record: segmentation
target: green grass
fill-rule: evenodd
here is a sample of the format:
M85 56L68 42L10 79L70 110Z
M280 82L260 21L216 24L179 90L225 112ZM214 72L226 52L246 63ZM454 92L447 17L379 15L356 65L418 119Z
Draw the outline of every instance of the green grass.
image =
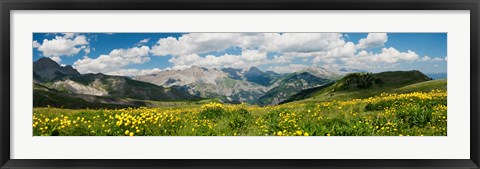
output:
M295 101L303 101L312 102L336 100L346 100L366 98L378 95L382 93L388 93L397 92L396 89L413 84L424 82L428 82L430 78L418 71L412 70L414 71L397 71L377 73L352 73L335 82L332 84L328 84L324 87L319 87L305 90L291 97L283 103ZM410 91L411 93L417 89L413 87ZM437 84L439 85L446 85L446 81L445 84ZM425 88L432 87L427 85ZM431 90L424 90L427 92Z
M68 136L123 136L131 134L137 136L270 136L278 135L285 136L305 135L314 136L407 136L446 136L447 121L446 114L447 97L445 92L435 91L428 93L417 93L394 95L382 95L367 99L359 99L344 101L314 102L294 102L276 106L260 107L243 104L239 105L234 105L215 103L209 103L187 106L179 104L157 108L99 109L101 110L81 109L76 110L52 108L34 108L33 135L38 136L53 136L57 135Z
M437 80L433 80L424 82L417 83L399 88L394 90L393 92L400 93L406 93L418 91L424 92L428 92L432 90L440 90L447 91L447 79L441 79Z

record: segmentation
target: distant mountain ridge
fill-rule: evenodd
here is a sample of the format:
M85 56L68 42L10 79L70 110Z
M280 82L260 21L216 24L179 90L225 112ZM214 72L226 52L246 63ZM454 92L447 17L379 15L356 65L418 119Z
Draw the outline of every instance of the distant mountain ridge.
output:
M235 69L229 69L223 70L215 68L209 68L197 67L193 67L181 70L168 70L159 72L155 74L146 75L133 77L132 79L152 83L161 86L170 87L174 87L174 86L199 97L214 98L219 98L226 102L251 102L265 93L269 88L256 83L244 80L246 77L241 72L241 70Z
M33 76L35 84L41 85L48 89L36 93L43 93L43 96L52 95L66 97L74 97L82 99L88 102L93 102L97 101L110 104L115 104L116 100L122 104L136 105L122 98L141 100L166 101L186 101L210 98L217 99L227 103L239 103L244 102L261 106L277 104L316 96L320 90L331 90L335 91L352 90L365 87L364 85L377 87L401 84L405 82L395 79L418 79L430 80L431 79L418 71L413 71L409 73L395 72L385 72L376 74L366 73L350 73L355 72L361 72L363 70L343 68L336 70L327 69L322 67L312 66L296 72L282 74L271 71L263 71L256 67L251 67L242 69L234 68L208 68L195 66L180 70L165 70L151 74L131 77L106 75L101 73L81 74L71 66L62 66L48 58L42 58L33 63L34 67ZM352 76L359 76L366 79L351 78Z
M276 104L286 99L292 95L304 89L320 86L328 83L343 76L345 72L327 70L325 68L313 66L298 72L283 74L279 74L272 71L268 71L264 72L256 67L251 67L247 69L225 68L220 69L214 68L206 68L193 66L193 67L181 70L169 70L163 71L153 74L133 77L133 79L167 87L176 86L193 95L210 98L218 98L226 102L231 102L236 103L241 102L245 102L253 104L265 105Z
M255 103L262 105L274 105L279 103L287 99L291 96L305 89L321 86L329 83L333 80L330 79L319 77L312 74L308 72L304 71L305 72L292 73L287 75L275 83L274 87L268 91L265 95L259 98Z

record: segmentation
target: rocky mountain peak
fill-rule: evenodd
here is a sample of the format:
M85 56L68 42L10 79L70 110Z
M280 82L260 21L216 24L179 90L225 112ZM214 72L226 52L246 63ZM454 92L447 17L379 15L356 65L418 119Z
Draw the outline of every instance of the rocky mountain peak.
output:
M57 69L61 67L58 63L49 58L45 57L43 57L41 58L35 62L34 61L33 67L34 65L34 70L43 70L48 69L57 68Z
M35 77L40 78L42 79L35 79L38 80L44 80L49 81L54 79L57 77L71 75L79 75L80 73L70 65L65 66L61 66L56 62L49 58L45 57L43 57L33 63L33 69Z
M256 67L252 66L254 67L250 67L245 73L247 75L261 75L265 73L265 72L262 71Z
M344 73L337 71L327 69L323 67L315 66L311 66L299 72L307 72L313 75L321 78L330 79L336 79L342 76L343 76Z

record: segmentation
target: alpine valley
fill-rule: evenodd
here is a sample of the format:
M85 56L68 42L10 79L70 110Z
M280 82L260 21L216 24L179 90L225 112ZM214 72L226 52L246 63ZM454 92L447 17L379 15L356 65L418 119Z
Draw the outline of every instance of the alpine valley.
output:
M26 66L33 66L32 77L33 109L31 118L32 136L345 136L445 136L455 132L447 129L447 63L449 58L457 61L459 56L447 56L447 33L383 32L220 32L63 32L33 33L31 49L23 48L32 52L32 59ZM194 137L188 137L190 147L206 147ZM25 103L25 97L14 97L15 103ZM200 20L189 25L203 25ZM304 146L299 149L308 149L312 147ZM183 145L170 144L176 148Z
M361 70L344 68L337 70L331 70L315 66L309 67L297 72L282 74L271 71L263 71L255 67L243 69L229 68L207 68L195 66L181 70L167 70L145 75L131 77L107 75L100 73L81 74L70 65L62 66L45 56L33 63L33 74L34 106L39 107L50 106L68 108L111 108L134 107L156 107L168 104L178 104L206 102L214 100L221 102L234 104L243 103L262 106L272 105L305 99L323 92L323 99L334 94L325 90L343 91L337 86L348 84L356 88L363 83L370 83L374 86L388 86L384 89L398 88L431 79L419 71L387 72L372 75ZM360 72L365 75L371 75L361 82L349 75L355 72ZM375 91L372 95L380 93ZM398 77L404 78L399 80Z

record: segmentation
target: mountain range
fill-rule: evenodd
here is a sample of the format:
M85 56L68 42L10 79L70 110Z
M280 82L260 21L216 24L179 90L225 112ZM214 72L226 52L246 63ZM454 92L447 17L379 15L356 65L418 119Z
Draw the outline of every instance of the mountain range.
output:
M165 70L150 74L130 77L120 76L113 76L100 73L81 74L70 65L62 66L50 59L45 57L33 63L34 95L35 99L44 100L43 102L37 101L37 106L54 105L64 105L61 101L73 98L82 100L91 103L114 104L133 106L148 106L151 101L192 101L204 99L218 99L223 102L230 103L243 103L256 104L261 106L278 104L305 97L300 94L303 92L326 88L353 72L366 72L361 70L344 68L337 70L332 70L316 66L312 66L296 72L283 74L270 71L263 71L255 67L242 69L234 68L208 68L195 66L181 70Z
M48 58L42 58L33 63L33 71L34 99L34 106L36 101L49 100L53 102L42 102L42 104L62 105L61 101L66 99L75 98L79 98L88 102L100 102L110 104L118 104L135 106L136 105L144 105L143 100L166 101L173 101L196 100L201 98L189 94L180 89L173 87L167 87L159 86L149 83L133 80L127 77L119 76L112 76L99 73L95 74L90 73L86 74L81 74L70 66L61 66L54 61ZM118 99L124 99L125 101L119 102ZM59 99L51 99L54 97Z
M276 73L272 71L264 72L254 66L247 69L223 68L224 69L197 67L196 66L181 70L171 70L161 71L157 73L146 75L133 77L132 79L155 84L159 86L172 87L179 88L195 96L206 98L218 98L225 102L237 103L244 102L252 104L265 105L270 105L277 104L304 89L321 86L327 84L344 75L344 73L337 71L332 71L319 67L310 67L298 72L283 74Z

